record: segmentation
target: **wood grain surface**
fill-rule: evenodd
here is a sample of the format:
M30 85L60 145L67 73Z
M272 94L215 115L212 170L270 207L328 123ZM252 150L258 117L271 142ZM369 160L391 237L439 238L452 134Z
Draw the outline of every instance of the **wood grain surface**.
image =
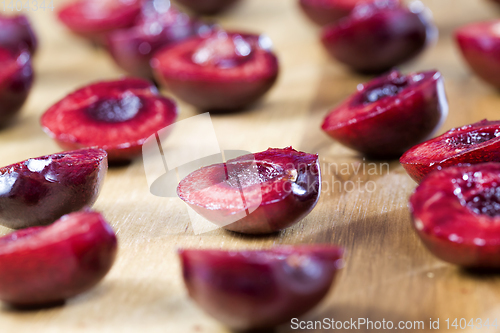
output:
M272 38L281 63L281 74L277 84L264 100L245 112L211 116L221 148L259 151L272 147L292 146L297 149L320 154L324 180L322 197L314 211L297 225L276 235L254 238L219 230L194 235L184 204L177 198L158 198L149 193L141 158L129 165L110 169L102 193L94 208L103 213L119 236L119 253L115 265L104 281L91 291L70 300L64 306L34 311L15 311L5 306L0 307L0 332L164 332L181 333L198 332L217 333L230 331L206 315L188 298L182 282L176 249L183 247L198 248L254 249L283 244L334 243L347 248L346 265L332 291L321 305L305 316L304 320L367 318L371 320L424 321L424 332L429 330L429 319L440 320L440 331L446 331L446 318L480 318L500 321L500 276L472 274L434 258L423 246L411 228L407 200L416 184L408 177L397 161L371 162L329 139L319 128L325 113L352 92L358 83L370 79L352 73L328 58L318 41L319 30L305 19L294 0L246 0L219 18L225 28L264 32ZM44 134L39 124L39 117L48 107L76 88L96 80L115 78L123 74L104 52L71 35L57 21L52 12L37 11L29 14L40 37L41 46L35 60L36 82L29 99L16 123L0 132L0 166L59 151L55 143ZM486 0L423 0L432 11L440 32L439 41L412 63L401 67L404 72L437 68L443 73L450 106L450 114L441 131L483 119L500 119L500 95L471 74L462 60L452 37L453 30L464 23L497 17L500 12ZM180 120L196 115L198 111L180 102ZM288 323L276 332L294 332ZM64 1L54 0L56 10ZM6 228L0 228L1 235L11 231ZM480 332L497 331L482 328Z

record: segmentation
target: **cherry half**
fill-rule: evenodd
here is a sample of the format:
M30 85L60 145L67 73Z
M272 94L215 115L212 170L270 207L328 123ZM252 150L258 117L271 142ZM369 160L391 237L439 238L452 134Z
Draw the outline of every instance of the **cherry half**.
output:
M471 268L500 268L500 163L485 163L467 166L455 166L429 174L416 189L410 200L410 208L413 218L413 224L418 234L426 246L434 255L443 260L458 265Z
M299 4L304 13L315 23L321 26L324 26L331 23L336 23L341 19L348 16L353 11L356 6L373 3L381 0L299 0ZM397 5L400 4L400 0L385 0Z
M164 1L162 6L153 6L156 2L151 1L144 6L143 13L139 18L137 23L133 26L127 29L122 29L114 31L107 35L106 46L117 65L133 75L150 78L152 75L150 64L150 60L154 53L161 48L183 40L192 36L208 34L213 27L190 17L185 13L180 11L174 7L169 5L169 1Z
M396 70L388 74L375 79L365 84L358 85L357 91L339 106L328 114L323 123L322 129L333 138L343 144L368 156L379 158L399 157L408 149L414 145L432 136L446 118L448 111L448 105L441 74L436 71L432 71L402 75Z
M105 35L113 30L120 29L132 26L141 12L142 4L143 0L78 0L65 4L58 12L58 17L60 21L70 29L73 33L100 43L103 41Z
M93 205L99 194L107 169L107 155L105 151L100 149L84 149L76 151L65 152L31 159L1 168L0 169L0 224L12 228L16 229L49 224L64 215Z
M239 1L240 0L176 0L177 3L181 5L186 7L193 12L200 15L213 15L221 12L227 9Z
M53 138L65 149L76 149L84 147L98 147L107 151L109 160L113 162L130 160L142 154L142 145L147 138L175 121L177 114L177 109L175 104L172 100L162 97L152 83L146 80L135 78L125 78L120 80L99 82L84 87L70 94L48 109L42 117L41 122L46 133Z
M65 215L48 227L36 227L20 230L0 238L0 300L16 307L27 307L51 305L65 300L86 291L94 286L105 276L112 266L117 252L117 240L114 232L99 213L86 211Z
M199 214L213 223L232 231L249 234L262 234L276 232L284 229L298 222L311 212L319 198L321 190L321 179L318 156L297 151L289 147L282 149L270 148L266 151L249 155L245 155L228 161L224 163L211 165L200 169L190 174L179 183L177 190L178 196Z
M15 53L25 50L28 50L31 54L35 53L38 46L38 42L35 34L28 19L25 15L7 16L0 15L0 47L8 49Z
M443 168L459 164L476 164L484 162L500 162L500 121L493 121L483 120L476 123L458 128L454 128L440 136L417 145L410 149L400 158L400 162L407 172L416 182L420 182L424 176L434 170Z
M32 86L34 75L31 61L31 57L28 51L13 54L11 50L0 48L0 128L10 123L20 110L28 96Z
M158 52L151 61L155 76L170 92L180 99L201 109L215 111L240 109L256 101L272 87L278 77L278 61L275 55L270 51L271 43L268 37L244 33L228 32L218 30L207 37L192 38L171 47L166 48Z
M473 71L486 82L500 90L500 20L494 21L475 23L464 26L457 30L455 34L456 40L464 58Z
M410 9L392 2L382 1L356 7L351 15L337 23L324 27L322 31L322 42L326 49L332 57L356 71L366 73L382 73L417 56L433 38L437 30L425 16L424 8L413 5Z
M249 251L195 250L183 250L179 252L182 264L184 280L190 296L204 311L229 327L236 329L258 329L276 326L306 313L319 303L327 294L334 280L337 270L343 266L343 250L330 245L313 245L311 246L280 246L269 250Z

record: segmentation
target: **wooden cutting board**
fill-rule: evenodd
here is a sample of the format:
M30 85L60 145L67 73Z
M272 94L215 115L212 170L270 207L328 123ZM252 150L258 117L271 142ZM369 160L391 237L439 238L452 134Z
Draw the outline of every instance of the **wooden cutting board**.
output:
M196 332L219 333L230 331L200 311L188 298L182 282L176 249L183 247L196 248L253 249L282 244L334 243L347 248L346 265L333 290L320 306L303 318L307 320L367 318L373 321L424 321L427 332L430 320L440 320L440 331L447 331L445 320L481 318L500 319L500 279L498 275L474 275L434 258L422 245L411 228L407 200L415 185L397 161L373 162L334 142L321 132L319 126L325 113L352 92L358 83L370 79L352 73L328 58L318 42L318 29L309 23L299 11L295 0L243 0L241 5L219 18L225 28L264 32L272 38L281 63L281 75L275 87L262 102L246 112L212 116L221 149L241 149L254 152L273 147L292 146L297 149L320 154L325 188L316 209L301 222L278 235L254 238L217 230L198 235L194 234L184 204L177 198L158 198L149 193L141 159L134 161L131 165L110 169L103 190L94 208L103 213L118 234L120 245L117 261L106 279L92 290L67 302L66 306L23 313L0 306L0 332L171 332L175 333ZM29 13L40 38L41 46L35 60L36 83L18 121L0 132L0 166L60 150L43 132L38 119L48 107L76 88L96 80L115 78L123 74L104 52L69 34L57 21L51 11ZM420 58L402 68L404 72L437 68L444 74L451 112L441 131L483 119L500 119L500 95L473 76L462 61L452 38L453 30L461 24L496 17L500 12L486 1L454 0L425 0L425 4L431 8L440 30L440 40ZM198 114L191 106L180 103L180 119ZM278 328L277 332L296 332L288 324ZM53 0L56 10L64 1ZM6 228L0 228L1 235L11 231Z

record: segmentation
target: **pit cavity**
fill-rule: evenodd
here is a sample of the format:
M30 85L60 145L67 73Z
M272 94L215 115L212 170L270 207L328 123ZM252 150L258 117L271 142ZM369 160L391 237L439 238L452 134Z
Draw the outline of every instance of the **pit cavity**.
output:
M108 99L100 100L88 106L86 110L87 114L90 118L100 122L113 123L123 122L134 118L142 108L142 102L139 97L129 92L127 92L122 95L120 99Z
M446 142L451 146L455 148L466 148L471 146L480 144L491 140L496 138L496 137L500 136L500 131L497 129L483 129L481 130L477 130L458 134L453 136L446 139Z
M225 183L234 188L244 188L259 184L261 184L275 179L284 177L286 175L284 170L277 165L261 161L255 161L251 162L240 162L226 163L225 166L226 178Z
M208 66L222 68L232 68L237 66L248 60L253 50L249 42L239 35L230 36L225 32L219 32L214 36L209 38L201 44L192 56L192 61L196 64L203 66Z
M486 215L491 217L500 216L500 177L495 177L492 179L491 175L486 176L480 171L464 173L461 179L456 179L457 188L454 193L458 197L462 204L476 214L481 215Z
M399 77L392 78L373 86L368 88L361 93L358 100L354 103L359 104L367 105L373 103L374 103L388 97L393 97L397 95L402 91L407 88L410 84L406 76L397 76Z

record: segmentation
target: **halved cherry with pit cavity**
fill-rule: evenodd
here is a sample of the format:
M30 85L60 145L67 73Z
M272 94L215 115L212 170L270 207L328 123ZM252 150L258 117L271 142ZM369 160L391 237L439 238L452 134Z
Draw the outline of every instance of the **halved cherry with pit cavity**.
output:
M44 225L51 223L65 214L80 210L85 207L91 207L97 199L108 167L106 151L99 149L83 149L80 150L49 155L31 159L1 168L0 169L0 224L15 229Z
M246 155L230 160L225 163L211 165L200 169L190 174L179 183L177 190L178 196L199 214L211 222L232 231L250 234L260 234L276 232L286 228L296 223L305 217L315 206L319 198L321 189L321 180L318 156L297 151L290 147L282 149L270 149L266 151L250 155Z
M321 26L337 22L341 19L348 16L353 11L356 6L373 3L381 0L299 0L299 5L304 12L312 21ZM400 0L384 0L398 5Z
M207 313L231 328L242 330L268 328L284 323L309 311L325 297L334 281L338 269L343 268L342 249L329 245L301 245L296 246L280 246L269 250L247 251L199 250L181 250L179 254L181 259L184 280L190 296Z
M205 38L192 38L158 52L151 61L155 76L162 84L178 98L201 109L215 111L240 109L256 101L268 91L274 84L278 75L278 61L275 55L270 51L271 43L268 37L244 33L226 32L220 30Z
M152 77L152 73L150 65L150 60L154 53L163 47L176 43L192 36L211 34L210 33L212 26L190 16L174 7L169 5L169 1L163 2L162 6L156 5L158 1L156 2L149 2L144 5L143 12L139 17L138 21L130 28L116 30L108 34L106 40L106 45L107 49L117 65L133 75L150 78Z
M134 78L126 78L119 80L98 82L82 88L70 94L47 110L41 118L42 125L46 133L53 138L65 149L75 149L85 147L97 147L107 150L109 161L128 161L140 155L142 150L142 145L147 138L162 129L170 125L175 121L177 114L177 108L173 101L160 95L155 86L150 81Z
M456 32L455 37L465 60L473 71L486 82L500 90L500 20L486 22L473 23L460 28Z
M500 163L485 163L467 166L456 166L433 172L427 176L417 188L410 199L410 208L413 218L413 224L418 234L428 249L440 259L458 265L470 268L500 268Z
M338 107L329 113L323 122L322 129L333 138L343 144L368 156L378 158L387 158L398 157L414 145L432 136L446 118L448 111L448 105L441 74L436 71L432 71L403 75L397 71L393 71L387 75L377 78L365 84L360 84L356 92Z
M417 56L435 36L437 31L425 14L425 9L420 2L413 3L410 9L393 2L381 1L356 7L348 17L336 23L324 27L322 33L322 42L326 49L332 57L356 71L366 73L383 73Z
M20 230L0 238L0 300L16 307L32 307L53 305L86 291L95 286L108 272L112 266L117 252L117 240L114 232L101 215L95 212L85 211L66 215L48 227L36 227Z
M0 128L11 122L20 110L27 98L31 89L34 77L30 53L26 50L19 53L6 49L0 48Z
M74 33L98 42L102 42L105 35L114 30L132 26L141 12L143 0L79 0L64 5L58 12L58 18L64 24Z
M400 158L400 162L407 172L416 182L420 182L424 176L434 170L443 168L459 164L476 164L486 162L500 162L500 121L493 121L483 120L476 123L458 128L454 128L440 136L417 145L409 150Z

